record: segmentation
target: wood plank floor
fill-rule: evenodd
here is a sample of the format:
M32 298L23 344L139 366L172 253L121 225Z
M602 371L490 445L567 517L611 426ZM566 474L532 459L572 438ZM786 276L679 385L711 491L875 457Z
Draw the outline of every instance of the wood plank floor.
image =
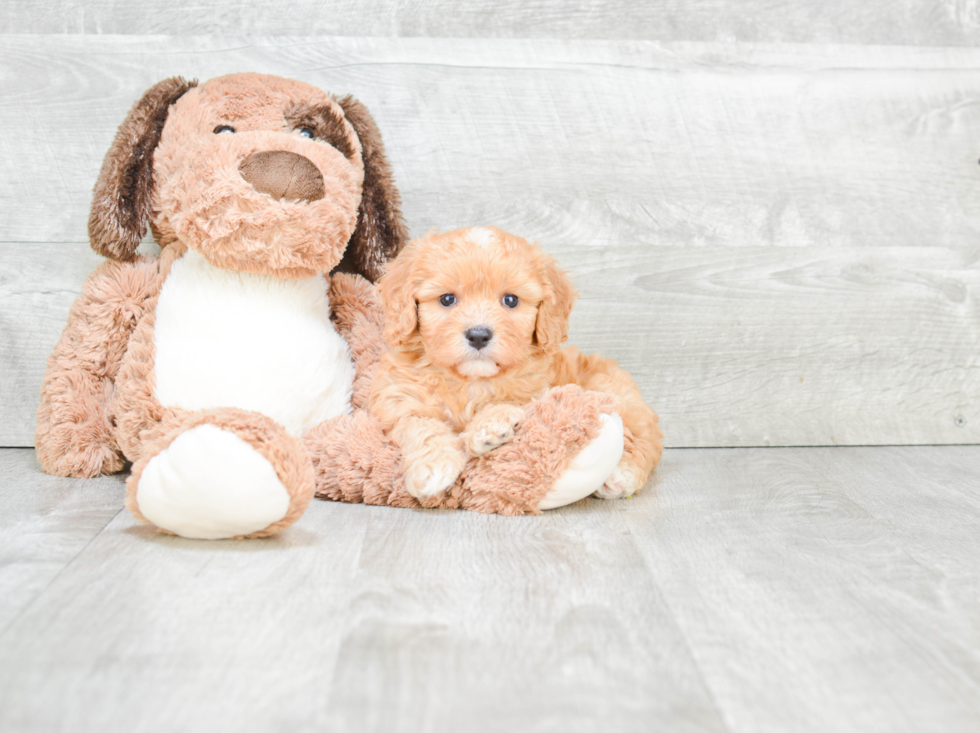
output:
M612 503L591 500L538 517L516 519L465 513L412 511L317 502L297 525L271 541L207 543L164 537L137 525L122 507L122 479L77 481L41 475L31 450L0 450L0 731L28 731L644 731L976 731L980 723L980 447L910 447L669 450L649 489L632 500Z

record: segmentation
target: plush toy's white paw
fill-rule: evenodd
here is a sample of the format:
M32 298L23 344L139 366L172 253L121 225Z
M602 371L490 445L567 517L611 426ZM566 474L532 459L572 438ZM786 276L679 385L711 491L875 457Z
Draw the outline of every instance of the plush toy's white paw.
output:
M610 500L631 497L642 485L642 481L632 466L620 463L604 483L593 495L599 498Z
M443 492L455 483L466 463L466 455L460 450L450 448L445 450L427 451L425 455L413 458L405 457L405 483L408 493L417 498L427 498Z
M471 455L479 457L501 446L513 439L517 428L527 415L522 408L512 405L498 405L483 419L478 419L467 428L462 437L467 450Z
M246 442L234 434L209 423L187 430L147 463L140 477L136 498L141 513L156 526L184 537L199 539L223 539L249 534L263 529L284 517L289 509L290 497L271 464Z
M575 502L597 491L616 468L622 456L624 448L624 431L621 417L614 413L610 415L601 415L603 425L598 436L577 454L572 462L538 506L539 510L553 509Z

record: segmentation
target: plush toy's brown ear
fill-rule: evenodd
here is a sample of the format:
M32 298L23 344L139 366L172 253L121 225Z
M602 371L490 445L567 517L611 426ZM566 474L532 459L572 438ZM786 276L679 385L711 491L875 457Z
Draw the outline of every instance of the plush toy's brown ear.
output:
M112 145L106 156L94 189L92 206L88 223L90 242L93 249L104 256L120 260L132 260L145 233L150 212L153 186L153 154L161 136L170 106L188 90L197 85L197 81L186 81L178 76L156 83L133 107L119 129Z
M577 293L566 273L560 269L554 259L541 252L541 271L547 284L547 291L544 299L539 306L534 335L536 344L547 353L552 353L558 350L568 337L568 321Z
M395 185L377 125L364 105L349 95L337 100L361 142L365 175L357 225L337 270L358 273L374 283L381 277L384 264L396 256L408 239L400 208L400 195Z

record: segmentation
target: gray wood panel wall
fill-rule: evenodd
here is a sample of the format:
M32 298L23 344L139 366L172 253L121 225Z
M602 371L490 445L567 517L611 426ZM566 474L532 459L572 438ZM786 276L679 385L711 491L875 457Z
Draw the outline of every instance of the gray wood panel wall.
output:
M465 4L450 13L444 4L298 4L287 14L253 2L231 14L212 4L150 1L137 6L118 2L3 4L0 16L0 178L0 446L30 446L42 367L85 276L100 260L87 249L85 226L91 188L108 144L128 108L150 84L174 74L203 78L246 69L291 76L362 99L374 113L386 139L412 234L464 225L494 224L539 241L571 270L582 297L573 316L571 342L620 359L661 414L668 446L963 443L980 441L980 52L976 4L872 4L760 3L709 3L683 14L670 3L538 3ZM334 33L333 37L283 37L291 33ZM444 38L368 38L436 34Z
M0 27L7 33L68 33L153 35L311 35L502 38L629 39L670 41L838 43L947 46L976 45L980 32L980 6L972 0L822 0L701 0L692 3L673 0L382 0L254 0L232 3L225 0L6 0L0 7Z

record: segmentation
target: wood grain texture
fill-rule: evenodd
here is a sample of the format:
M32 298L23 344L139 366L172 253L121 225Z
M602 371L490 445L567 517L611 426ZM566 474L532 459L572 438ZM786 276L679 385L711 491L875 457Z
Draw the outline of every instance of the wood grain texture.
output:
M19 162L0 177L0 231L3 241L84 241L92 185L116 128L135 99L154 82L174 74L203 78L248 69L300 78L332 91L355 93L371 108L385 137L412 231L492 222L549 242L582 242L606 249L630 242L649 245L796 246L957 246L975 242L980 232L980 90L980 49L809 47L494 40L304 39L34 37L6 36L1 53L0 155Z
M617 517L582 506L526 521L460 512L427 512L316 502L299 525L271 541L204 543L157 535L122 512L0 639L0 730L106 730L125 717L133 730L509 731L513 730L590 731L608 723L624 731L647 731L650 725L684 731L726 730L665 604Z
M975 611L980 584L980 460L977 446L941 448L829 448L674 452L657 479L658 500L618 507L688 642L714 698L732 731L972 731L980 724L980 620Z
M980 257L980 49L954 49L496 40L151 38L10 36L1 49L0 155L22 162L0 173L0 300L8 304L0 352L5 374L0 393L0 445L30 445L41 368L66 316L69 300L95 262L83 243L91 186L116 127L135 98L154 81L176 73L203 78L248 68L296 77L364 99L383 130L412 232L489 222L539 241L571 270L584 297L573 315L572 343L614 357L635 374L648 401L661 412L669 446L956 443L980 441L980 321L977 262Z
M53 0L9 0L0 7L0 26L8 33L44 33L206 35L214 34L561 38L565 39L622 38L673 41L805 42L950 46L976 45L980 27L980 6L975 2L958 0L895 2L871 0L857 4L841 0L794 2L787 0L746 0L736 3L720 0L684 3L673 0L630 2L626 0L399 0L295 0L286 7L272 0L256 0L231 4L217 0Z
M980 441L980 249L948 250L941 248L657 248L626 247L605 255L600 262L582 250L560 256L576 275L583 297L572 315L572 341L613 356L636 377L648 402L659 409L669 446L963 443Z
M81 481L49 476L41 473L32 450L0 450L0 638L8 628L47 588L101 530L122 510L123 484L118 477Z
M197 542L154 535L121 512L39 593L14 587L14 603L24 609L0 635L0 730L109 730L125 719L127 730L374 731L533 731L652 730L751 732L975 730L980 724L980 625L975 611L980 582L980 447L735 449L669 451L646 492L622 502L587 501L537 517L512 518L315 502L301 522L269 542ZM29 471L30 451L0 451L0 466L16 464L18 481L0 495L0 517L53 479ZM118 487L71 481L80 493L100 489L121 504ZM81 503L62 511L64 523L76 512L82 525L87 510ZM15 560L34 550L23 541L4 555ZM39 505L25 521L47 522Z
M614 358L637 379L647 401L659 411L668 446L965 443L980 439L980 248L867 247L862 249L670 247L621 246L598 257L589 245L548 247L571 272L582 297L572 313L570 343ZM46 357L59 336L72 299L98 258L81 245L0 245L0 301L7 306L1 313L0 367L12 377L0 384L4 413L0 434L2 445L32 445L38 391ZM4 266L4 251L12 262Z

